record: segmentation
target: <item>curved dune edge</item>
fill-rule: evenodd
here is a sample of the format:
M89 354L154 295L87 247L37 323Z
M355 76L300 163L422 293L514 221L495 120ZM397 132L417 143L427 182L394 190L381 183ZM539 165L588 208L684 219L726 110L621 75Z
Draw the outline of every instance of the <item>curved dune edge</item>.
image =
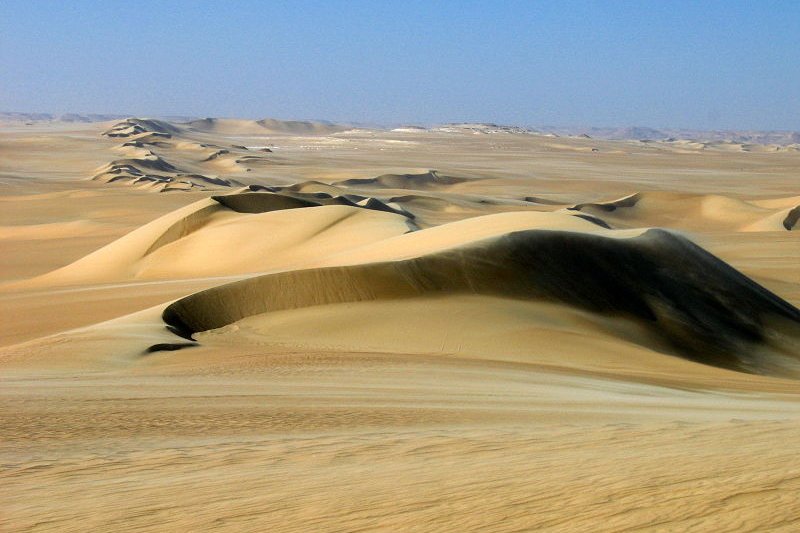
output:
M548 230L581 233L591 235L597 234L612 239L622 239L637 236L644 232L647 228L640 228L624 230L609 230L583 217L577 216L567 211L544 212L536 211L511 211L473 217L385 239L353 250L349 250L346 255L335 255L322 261L320 266L336 266L408 259L434 254L455 248L472 245L482 240L499 237L512 232L531 230Z
M287 188L275 187L251 186L243 192L224 195L212 196L214 200L228 208L239 213L259 213L276 210L329 205L343 205L393 213L408 217L411 230L417 228L411 221L415 216L398 205L385 202L372 197L359 195L345 194L341 191L337 194L331 194L323 192L309 193L295 191Z
M798 197L791 197L766 200L743 200L720 195L680 193L657 191L635 193L613 201L576 204L566 209L594 216L617 229L647 225L663 225L676 228L695 229L711 226L717 229L747 232L758 232L792 230L800 217L800 206L797 206Z
M181 278L251 274L270 271L404 259L425 255L514 231L533 229L547 229L597 234L615 238L627 238L643 232L635 223L652 220L652 216L635 214L650 197L660 198L660 194L635 194L614 202L580 205L555 211L512 211L472 217L419 230L414 214L398 203L369 196L346 194L340 189L331 187L330 191L306 191L309 182L297 186L243 188L233 193L202 200L163 216L67 266L30 280L15 282L15 286L37 286L70 285L87 282L100 283L136 279L161 279L174 276ZM748 231L792 230L800 216L800 208L784 208L739 230ZM311 239L319 239L319 232L328 232L329 240L324 253L306 254ZM706 209L718 199L708 197L700 203ZM697 198L689 196L689 209L696 209ZM324 208L325 212L307 211L305 207ZM301 251L296 258L290 257L293 249ZM763 207L753 207L760 212L769 210ZM354 215L347 225L340 224ZM348 226L352 234L342 233ZM356 220L365 224L358 228Z
M454 209L484 210L487 205L502 206L506 209L529 206L562 206L605 228L626 229L637 227L670 227L693 231L712 226L716 229L746 232L792 231L797 225L800 213L796 197L768 199L742 199L720 195L650 191L638 192L612 201L562 204L535 196L525 196L524 201L482 196L456 198L460 186L488 178L447 175L435 169L416 173L397 173L335 181L331 184L308 181L308 187L277 187L265 185L251 185L252 189L263 189L288 195L312 189L340 198L354 196L369 197L370 208L399 212L408 216L418 208L425 214L417 223L421 228L455 220L457 216L447 218L444 205L432 206L431 202L442 202L436 195L446 190ZM221 190L244 186L250 171L281 163L279 159L252 152L245 146L211 144L203 138L204 133L260 135L260 134L327 135L342 131L342 127L324 123L217 119L204 119L177 125L157 120L131 118L116 124L102 135L124 141L115 149L124 155L99 168L92 179L108 183L122 183L139 188L161 192ZM420 197L402 207L398 204L403 196L392 198L377 198L372 196L404 191L423 193L408 196ZM199 152L188 161L178 153L186 151ZM200 140L192 140L194 134L201 134Z
M15 284L30 287L114 282L136 279L184 278L249 274L277 269L304 268L414 257L513 231L537 228L550 228L591 233L602 232L622 237L637 233L642 230L609 231L593 222L568 212L515 211L475 217L418 231L412 214L393 202L383 202L371 197L295 191L291 188L254 191L244 188L232 194L204 199L162 216L76 261L46 274Z
M232 214L222 207L208 206L172 224L150 229L147 233L128 235L71 264L41 276L15 283L19 287L52 287L110 283L140 280L163 280L234 276L270 271L313 266L321 262L320 254L336 256L410 231L405 218L392 214L344 206L315 207L308 210L285 209L250 215Z
M23 283L30 286L57 284L69 285L89 280L98 282L123 280L132 276L131 266L144 257L165 245L202 227L211 215L223 209L222 206L210 199L203 199L167 214L141 227L82 258L66 266Z
M786 216L782 223L787 230L791 230L795 228L800 220L800 205L791 209L786 213Z
M251 316L276 311L347 302L403 299L429 295L474 294L513 299L551 301L600 314L625 317L639 322L673 345L679 354L702 363L748 372L776 375L796 375L800 358L797 348L800 337L800 311L686 239L663 230L649 230L639 236L626 239L613 239L594 235L562 231L534 230L511 233L460 247L407 260L295 271L256 277L205 290L172 303L164 309L163 320L175 333L187 338L199 332L220 328Z

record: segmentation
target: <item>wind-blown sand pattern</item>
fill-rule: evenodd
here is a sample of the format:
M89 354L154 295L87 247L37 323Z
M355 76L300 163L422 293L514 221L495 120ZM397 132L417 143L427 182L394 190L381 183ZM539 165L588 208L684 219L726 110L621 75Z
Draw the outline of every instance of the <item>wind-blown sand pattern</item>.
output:
M0 460L0 531L639 531L796 531L800 526L800 380L800 153L790 144L695 139L607 140L620 132L568 136L474 123L431 128L365 129L325 123L212 119L178 121L133 118L103 122L18 122L8 119L0 133L0 320Z

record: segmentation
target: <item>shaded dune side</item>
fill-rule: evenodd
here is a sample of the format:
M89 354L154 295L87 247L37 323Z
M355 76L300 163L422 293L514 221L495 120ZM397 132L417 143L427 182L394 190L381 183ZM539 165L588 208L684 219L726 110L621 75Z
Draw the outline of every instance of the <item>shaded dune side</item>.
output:
M163 229L163 232L157 237L149 248L144 252L143 256L147 256L162 247L178 240L200 229L208 223L212 215L220 211L222 206L215 204L201 207L177 219L175 222Z
M147 146L167 148L172 145L168 142L163 140L163 136L159 134L151 133L136 136L136 139L125 142L120 145L122 147L135 147L142 148Z
M602 218L604 222L620 227L651 225L665 225L690 229L707 226L712 223L716 228L738 231L773 231L792 230L800 216L800 207L784 206L785 202L797 201L795 197L764 201L754 200L744 200L720 195L680 193L657 191L636 193L614 201L577 204L566 209Z
M530 203L512 199L491 198L486 196L448 193L445 196L431 188L424 192L415 190L405 194L397 195L395 191L366 187L362 188L331 184L310 180L284 186L249 185L250 192L265 191L329 205L333 204L350 205L398 213L414 220L415 224L420 227L430 227L472 216L478 216L494 212L525 210L531 207ZM584 215L585 219L603 225L602 221L591 215ZM570 213L575 217L581 214Z
M406 186L394 188L374 187L376 178L365 178L368 186L347 185L342 181L331 184L312 180L282 186L250 185L250 191L266 191L316 201L327 198L334 199L321 201L326 205L332 202L348 205L353 204L364 207L398 213L414 220L416 227L428 228L466 218L499 212L529 210L552 211L551 206L543 207L519 199L499 198L474 194L455 193L447 187ZM606 228L612 226L594 215L569 212L571 216L579 217ZM458 180L477 180L492 179L487 177L473 177L469 178L454 178ZM423 176L409 174L406 176Z
M242 193L226 195L212 196L211 198L229 209L241 213L259 213L267 211L300 208L321 205L312 201L281 194L271 193L251 192L253 193Z
M399 206L384 202L376 198L350 194L340 194L336 195L325 192L298 192L289 188L251 185L248 192L217 196L211 197L230 209L242 213L256 213L271 210L331 205L342 205L381 211L397 214L407 217L413 230L417 228L410 223L414 218L413 214Z
M181 130L166 121L151 119L129 118L125 120L115 124L110 128L101 133L105 136L125 138L137 136L144 134L153 134L168 138L173 134Z
M794 229L800 219L800 205L788 211L786 218L783 221L784 228L790 231Z
M637 320L673 344L680 355L708 364L757 373L791 373L800 355L797 349L800 338L800 311L685 238L660 230L650 230L635 238L617 239L564 231L534 230L511 233L455 249L401 261L305 270L261 276L209 289L176 301L165 309L162 320L177 334L190 339L194 333L222 327L249 316L274 311L337 303L458 293L553 301L597 313L621 316ZM769 358L757 347L769 345Z
M163 192L173 190L189 190L195 188L201 189L226 187L240 187L244 184L234 179L228 178L210 177L199 174L185 172L169 163L160 156L151 153L141 157L114 160L103 167L90 179L107 183L123 183L136 186L154 187Z
M542 205L558 206L559 205L567 205L568 202L563 202L552 199L535 196L527 196L523 198L523 201Z
M586 220L592 223L605 229L612 229L608 223L601 219L595 216L581 213L580 214L573 215L584 220Z
M120 183L162 192L177 191L202 190L242 186L243 184L234 179L195 173L169 162L160 154L153 150L184 149L189 146L205 149L204 144L182 141L177 143L172 140L173 135L180 137L181 129L167 122L149 119L130 118L113 126L101 134L113 138L122 138L126 140L114 149L125 155L124 159L116 159L101 167L91 179L108 183ZM223 161L219 159L229 153L228 150L217 147L198 163L218 162L227 164L233 170L239 170L233 161Z
M418 229L411 216L371 198L360 202L331 198L319 200L305 200L277 193L263 192L241 192L207 198L166 214L72 263L26 282L68 285L87 281L98 282L117 281L141 276L158 264L161 272L168 272L170 268L183 263L187 256L173 257L152 255L163 247L175 243L203 229L213 228L222 222L238 220L241 225L229 224L223 228L231 237L211 242L218 246L223 242L236 241L245 230L254 228L265 220L248 216L308 207L325 207L326 215L306 216L298 212L293 228L313 227L323 219L331 226L355 213L367 214L366 227L373 227L368 220L375 222L393 220L390 237ZM219 265L219 275L252 271L242 267L244 257L249 257L255 269L269 259L270 255L248 256L239 249L234 258L239 260L237 268L229 269L231 262L222 260L212 263ZM173 275L184 274L196 271L205 276L214 271L205 259L197 259L204 262L188 270L173 269ZM267 247L273 240L266 235L250 241L256 248L259 243ZM326 206L339 206L340 211L328 211ZM203 246L195 246L194 251L202 255ZM367 237L368 232L354 236ZM317 222L305 224L309 218ZM342 245L348 239L336 241ZM368 237L359 247L370 241ZM376 211L384 212L379 217ZM156 263L145 264L148 260ZM360 242L357 237L353 242Z
M596 209L605 212L615 212L618 208L633 207L642 199L642 193L635 193L614 201L595 203L586 203L578 204L567 209L580 211L588 207Z
M177 168L160 157L151 152L144 157L134 158L128 158L115 160L101 168L101 171L94 177L96 179L105 174L120 174L127 173L137 175L142 175L147 171L177 172ZM113 182L113 178L108 180Z

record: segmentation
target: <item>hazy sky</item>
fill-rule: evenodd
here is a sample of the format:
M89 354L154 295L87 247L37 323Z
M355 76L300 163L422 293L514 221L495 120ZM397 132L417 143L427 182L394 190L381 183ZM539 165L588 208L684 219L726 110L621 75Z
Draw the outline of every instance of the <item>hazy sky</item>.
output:
M120 113L138 115L170 115L305 118L382 123L424 123L458 121L483 121L532 125L632 125L743 129L800 129L800 1L645 2L443 1L254 2L238 1L0 1L0 111Z

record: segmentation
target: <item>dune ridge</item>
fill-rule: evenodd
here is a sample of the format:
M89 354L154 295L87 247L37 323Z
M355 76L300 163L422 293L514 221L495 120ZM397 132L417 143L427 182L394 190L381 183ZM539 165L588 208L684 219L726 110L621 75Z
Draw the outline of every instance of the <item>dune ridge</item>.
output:
M783 203L796 201L794 197L766 201L738 199L720 195L703 195L656 191L635 193L616 200L602 202L580 203L566 209L588 214L616 227L637 227L647 224L660 225L684 229L697 229L704 225L713 224L715 228L746 232L753 231L772 231L791 230L798 221L791 208L784 208Z
M388 212L408 217L410 228L417 229L413 222L414 214L404 209L395 202L385 202L373 197L350 194L340 190L336 190L337 195L324 192L301 192L290 188L257 186L252 185L248 188L251 192L214 196L215 200L238 212L261 212L275 209L278 205L288 208L306 207L328 205L343 205Z
M247 188L238 193L203 199L159 218L90 254L57 270L22 283L30 286L69 285L87 281L106 282L138 278L190 277L194 275L228 275L267 270L281 264L279 258L287 259L293 253L302 261L314 260L313 247L332 253L358 247L417 229L410 215L378 201L355 202L344 198L303 199L277 192L252 192ZM264 234L265 228L278 228L285 224L294 224L297 231L286 234L279 232L272 238ZM313 243L323 234L333 242L324 245ZM209 253L225 259L208 262ZM339 239L334 239L330 232L339 232ZM164 251L170 244L173 249Z
M211 145L184 140L184 129L164 121L149 119L130 118L113 126L101 134L107 137L127 139L124 143L114 148L126 158L113 160L99 168L91 179L108 183L120 183L161 192L217 189L243 186L241 182L234 178L210 176L181 167L169 162L164 156L156 151L173 153L177 151L194 150L202 150L206 152ZM214 146L206 158L198 160L196 164L210 163L228 172L249 170L239 165L239 161L228 161L220 158L231 153L229 150Z
M390 189L423 189L441 185L453 185L469 181L469 178L451 176L445 175L435 170L429 170L428 172L417 174L386 174L371 178L353 178L336 182L333 185L342 186L378 187Z
M226 187L241 187L243 184L237 180L228 178L212 177L182 171L155 154L151 153L138 158L130 158L115 160L102 167L91 179L108 183L120 182L133 186L139 186L147 188L155 188L161 192L176 190L203 189Z
M102 135L109 137L127 138L134 137L138 139L141 134L149 134L166 138L170 138L174 134L179 132L178 128L166 121L161 120L137 118L131 117L115 124L110 128L102 132Z
M798 368L797 335L800 331L800 311L684 238L662 230L650 230L633 238L615 239L570 232L533 230L513 233L452 250L403 261L300 271L257 277L213 288L174 302L164 310L163 319L175 333L190 339L195 333L225 326L249 316L278 310L366 300L410 298L426 294L472 293L517 299L524 298L550 300L599 313L627 316L651 327L686 356L708 364L754 372L795 374ZM773 323L776 318L792 325L786 340L780 340ZM774 349L770 357L753 356L753 348L762 344Z
M252 120L217 118L206 118L188 122L185 126L189 129L206 133L252 135L284 134L301 135L324 135L346 130L347 127L325 122L313 121L289 121L273 119Z

